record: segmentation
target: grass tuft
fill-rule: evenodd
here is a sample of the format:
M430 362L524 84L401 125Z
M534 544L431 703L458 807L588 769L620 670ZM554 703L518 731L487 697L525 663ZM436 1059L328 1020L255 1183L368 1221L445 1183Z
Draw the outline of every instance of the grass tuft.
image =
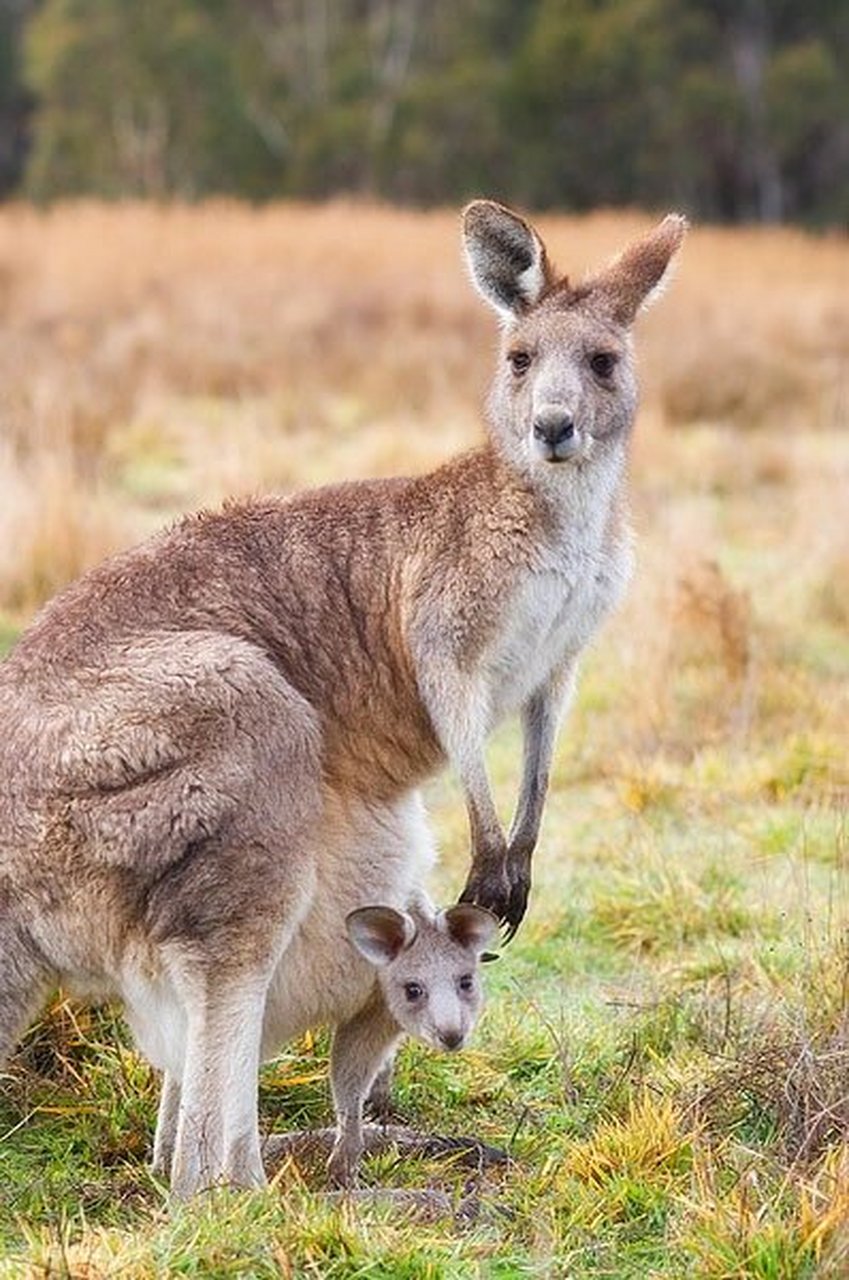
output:
M723 876L715 877L708 868L695 881L679 868L662 865L642 872L615 872L608 878L608 887L596 899L592 914L603 930L617 946L626 950L644 954L685 947L711 937L740 937L750 924L749 914L740 901L737 886Z

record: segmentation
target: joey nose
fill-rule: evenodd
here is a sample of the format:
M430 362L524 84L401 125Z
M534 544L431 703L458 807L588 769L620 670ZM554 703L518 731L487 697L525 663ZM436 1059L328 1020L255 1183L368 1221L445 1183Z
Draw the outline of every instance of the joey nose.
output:
M533 421L533 432L535 437L546 445L555 446L571 439L575 431L573 418L570 414L562 412L551 412L538 415Z
M440 1032L440 1040L447 1050L455 1050L460 1047L463 1037L461 1032L454 1030Z

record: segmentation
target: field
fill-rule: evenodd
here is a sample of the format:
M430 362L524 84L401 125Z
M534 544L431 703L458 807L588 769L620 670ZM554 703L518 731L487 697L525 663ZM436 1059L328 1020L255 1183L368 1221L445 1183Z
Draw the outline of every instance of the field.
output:
M849 1274L849 348L849 247L843 238L813 240L793 231L694 231L669 294L638 323L644 394L632 465L639 566L628 602L586 660L577 704L561 740L529 914L518 937L486 971L490 1003L472 1049L453 1059L409 1045L400 1059L397 1106L419 1128L478 1135L511 1151L510 1167L478 1175L449 1165L376 1158L363 1171L366 1185L446 1191L451 1213L420 1203L328 1203L319 1169L286 1164L266 1194L216 1196L174 1212L145 1166L158 1092L154 1073L133 1052L116 1010L86 1011L57 998L9 1066L0 1098L0 1276L476 1277L702 1277L777 1280ZM8 646L37 605L88 565L192 507L263 488L287 490L336 478L421 470L476 440L496 327L463 278L454 213L415 214L346 204L252 210L224 203L196 209L80 206L0 211L0 641ZM262 1076L262 1121L275 1130L328 1122L325 1037L294 1044ZM647 222L641 215L541 220L557 262L577 273L600 262ZM446 902L461 887L467 860L465 817L456 783L445 777L428 794L443 853L435 893ZM519 748L515 725L492 743L491 774L505 815L516 792Z

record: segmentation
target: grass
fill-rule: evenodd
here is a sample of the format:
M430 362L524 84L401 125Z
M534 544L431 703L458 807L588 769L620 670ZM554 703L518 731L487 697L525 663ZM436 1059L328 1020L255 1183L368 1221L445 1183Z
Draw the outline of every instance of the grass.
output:
M697 232L671 293L642 324L645 405L635 440L634 499L641 562L629 601L586 660L577 704L560 744L527 922L486 976L490 1003L472 1048L456 1059L408 1045L399 1064L398 1107L421 1128L477 1135L511 1150L511 1167L479 1176L443 1163L372 1158L363 1181L401 1191L439 1187L453 1207L448 1214L395 1204L333 1204L323 1195L321 1169L286 1165L265 1194L216 1195L175 1211L146 1168L159 1082L133 1050L116 1010L86 1011L57 997L16 1054L0 1090L0 1277L214 1276L303 1277L711 1277L715 1280L792 1280L849 1273L849 932L849 750L849 527L844 516L849 468L845 244L785 232ZM4 288L0 522L0 647L6 648L39 602L88 563L187 508L238 491L423 467L470 441L493 341L458 268L453 217L368 210L330 208L154 210L77 205L40 215L22 207L0 213L0 282ZM261 1108L265 1127L284 1130L328 1121L325 1035L294 1043L262 1073ZM462 883L468 853L465 820L456 783L446 776L428 791L443 856L434 890L447 901ZM603 216L545 222L560 262L571 251L579 268L612 250L638 220ZM511 724L492 742L490 770L505 813L516 788L520 745Z

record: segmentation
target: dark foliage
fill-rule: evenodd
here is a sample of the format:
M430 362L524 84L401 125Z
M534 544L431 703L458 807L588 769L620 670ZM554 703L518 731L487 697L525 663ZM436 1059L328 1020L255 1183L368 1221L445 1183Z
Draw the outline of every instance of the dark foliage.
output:
M361 192L414 203L452 202L485 189L536 207L587 208L601 204L679 205L704 218L836 223L849 217L849 85L844 54L849 45L849 0L583 0L452 0L144 0L0 0L0 191L23 188L40 199L75 193L195 197L214 192L256 197Z

